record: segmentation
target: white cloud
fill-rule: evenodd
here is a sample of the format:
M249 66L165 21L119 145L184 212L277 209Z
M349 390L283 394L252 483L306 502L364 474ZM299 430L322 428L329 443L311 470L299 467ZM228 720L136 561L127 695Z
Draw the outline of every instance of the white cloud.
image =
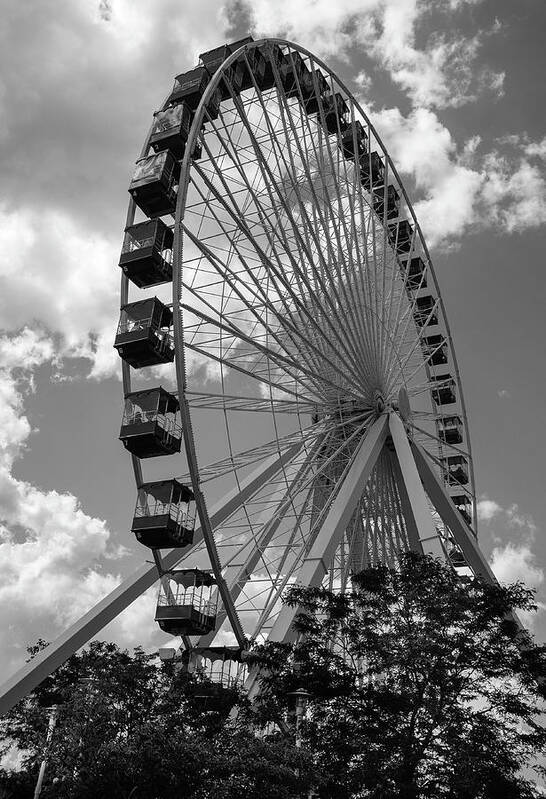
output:
M480 33L469 39L456 35L434 34L423 49L418 49L415 44L417 23L421 14L427 10L430 4L395 0L385 3L379 26L380 35L369 39L366 43L377 61L389 71L391 79L404 90L416 106L457 107L475 99L484 89L492 89L497 95L502 91L503 75L484 68L479 69L474 65L484 36Z
M535 556L529 544L517 544L509 542L505 547L496 547L493 551L491 557L491 566L499 581L503 583L509 583L522 580L529 588L538 588L544 583L544 570L537 565Z
M0 207L0 326L6 330L16 330L32 322L54 336L58 355L91 359L93 376L102 377L119 372L117 357L112 347L118 315L120 270L117 266L120 242L109 240L99 234L81 230L68 214L58 211L37 212L30 210L10 211Z
M494 151L486 156L483 161L484 181L481 193L482 209L482 216L490 224L496 224L503 230L509 232L521 232L531 227L535 227L546 222L546 181L539 167L530 163L522 157L515 165L513 160Z
M546 608L543 593L544 577L544 569L538 565L534 549L537 532L537 527L532 517L522 512L518 505L514 503L505 508L495 501L483 496L478 503L478 517L481 522L485 522L494 532L494 537L497 542L489 558L491 567L499 582L506 584L521 581L527 587L537 591L537 608L542 613ZM536 614L529 612L519 612L525 625L531 626L535 623Z
M544 578L544 569L537 564L536 557L532 547L534 538L530 537L528 541L518 542L510 542L505 545L494 548L490 558L490 565L499 582L503 584L509 584L520 581L527 587L536 591L535 603L538 611L516 611L525 626L532 629L537 621L537 614L543 614L546 609L543 592Z
M253 0L244 4L253 21L253 28L257 35L279 35L296 42L308 48L317 55L344 57L349 47L361 40L361 30L359 26L363 20L366 25L378 8L382 0L338 0L334 4L328 0L300 0L296 2L290 0Z
M287 0L253 0L245 4L246 14L251 16L257 34L280 35L302 44L318 54L327 57L347 58L350 48L358 46L382 68L388 72L393 82L405 91L415 105L441 107L461 105L473 99L484 90L489 90L498 95L502 93L504 74L476 66L476 59L486 32L480 32L469 38L454 34L433 34L421 49L416 45L417 35L422 18L433 8L447 13L446 19L453 28L453 16L468 0L440 4L413 0L339 0L335 3L325 0L301 0L297 3Z
M485 498L483 498L478 501L477 505L478 517L479 521L489 521L500 514L503 509L496 501Z
M478 136L470 137L460 149L448 130L433 110L422 108L414 109L405 117L398 108L372 110L373 121L402 177L410 176L415 187L412 198L416 214L429 246L448 245L465 233L493 227L500 233L520 232L530 227L536 227L546 222L546 182L538 166L530 163L525 154L532 148L534 142L518 137L507 137L497 142L502 151L497 147L488 153L482 154L483 144Z
M542 159L546 159L546 136L539 142L529 142L526 146L525 144L524 150L527 155L532 157L536 156Z
M42 490L26 481L15 478L11 471L14 462L23 450L31 433L31 427L24 413L24 396L32 387L32 370L51 362L54 356L53 342L45 335L26 329L16 336L0 338L0 405L3 423L0 433L0 629L0 672L7 673L22 663L25 646L41 636L53 638L85 612L120 582L120 576L103 571L100 563L120 557L120 547L112 548L110 531L105 521L88 515L75 496L67 492ZM153 621L152 596L142 597L110 626L112 638L122 644L153 643L158 634Z

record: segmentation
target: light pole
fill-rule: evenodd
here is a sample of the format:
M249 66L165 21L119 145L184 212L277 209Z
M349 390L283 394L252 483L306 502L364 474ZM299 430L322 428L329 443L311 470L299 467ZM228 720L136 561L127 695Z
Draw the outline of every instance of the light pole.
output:
M38 799L40 795L48 759L49 751L52 739L58 716L58 705L56 703L50 707L48 727L44 752L34 792L34 799Z
M288 693L287 696L293 698L295 701L295 745L297 749L301 748L302 741L301 728L302 722L305 716L308 702L312 695L302 687L300 688ZM299 767L296 771L298 779L300 775ZM306 796L310 797L313 795L311 790Z
M308 701L312 695L302 687L298 689L288 693L288 696L293 698L295 701L295 710L296 732L295 740L296 748L301 748L301 725L302 721L305 716Z

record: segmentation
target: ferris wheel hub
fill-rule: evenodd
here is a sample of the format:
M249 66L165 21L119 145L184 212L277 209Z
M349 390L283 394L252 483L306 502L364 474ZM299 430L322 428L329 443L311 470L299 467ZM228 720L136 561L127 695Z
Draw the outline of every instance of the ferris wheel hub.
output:
M373 401L374 407L378 415L382 414L384 411L386 406L386 402L383 395L380 391L376 390L374 393L374 399Z

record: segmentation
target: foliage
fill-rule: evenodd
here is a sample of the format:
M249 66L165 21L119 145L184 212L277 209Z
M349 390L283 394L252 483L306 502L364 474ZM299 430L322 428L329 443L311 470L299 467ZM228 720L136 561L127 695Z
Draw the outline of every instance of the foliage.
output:
M322 589L292 588L285 601L299 608L295 624L298 637L296 644L269 643L253 648L250 665L260 669L262 693L252 704L237 689L220 691L200 675L188 674L137 649L132 655L112 644L96 643L71 659L0 722L3 740L15 742L22 755L20 772L0 771L0 799L31 798L43 752L51 710L43 705L62 697L48 758L42 799L87 799L105 797L128 799L288 799L312 794L327 799L527 799L537 795L529 768L545 749L546 733L540 719L544 708L546 653L515 625L512 611L532 608L532 595L519 584L506 588L490 586L478 579L462 579L451 569L431 559L407 555L396 570L378 566L355 576L352 589L341 596ZM306 715L295 717L293 691L304 687L310 694Z
M2 722L3 739L15 742L23 754L21 772L0 772L0 797L19 799L31 797L44 751L50 709L40 705L40 700L60 691L65 699L58 707L58 720L52 739L42 797L60 799L111 797L138 799L204 798L213 795L223 799L261 797L268 799L296 796L301 783L296 770L301 759L292 740L283 739L273 745L259 738L241 722L229 719L230 709L245 700L239 691L223 692L218 700L213 697L203 698L211 684L199 677L175 672L168 664L158 667L156 658L136 649L133 656L111 644L93 642L87 650L72 658L32 694L16 706Z
M280 721L289 708L289 693L302 686L312 694L302 734L302 744L313 756L318 776L317 789L320 797L405 798L515 799L535 796L534 781L523 777L521 771L545 750L546 733L540 719L545 697L545 647L537 647L515 622L511 611L532 609L532 594L519 584L506 588L489 585L480 579L460 578L453 570L432 559L407 554L397 570L380 566L364 571L353 580L353 591L340 596L321 589L293 588L285 600L300 609L295 625L301 637L296 645L267 643L255 651L255 662L268 670L262 679L263 695L253 710L257 722Z

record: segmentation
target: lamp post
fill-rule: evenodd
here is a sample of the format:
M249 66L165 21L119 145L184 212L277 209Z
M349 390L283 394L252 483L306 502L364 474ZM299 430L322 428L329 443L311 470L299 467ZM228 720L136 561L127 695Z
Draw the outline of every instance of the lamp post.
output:
M295 745L297 749L301 748L302 741L301 728L302 722L305 716L308 702L312 695L302 687L300 688L288 693L287 696L293 698L295 702L295 724L296 728L295 733ZM299 780L299 767L296 771ZM312 790L306 796L312 796Z
M58 704L53 704L49 710L49 720L44 753L37 780L34 793L34 799L38 799L40 795L48 759L49 751L52 739L58 716Z
M301 748L301 725L302 721L305 716L308 701L312 695L303 688L300 688L288 693L288 696L293 698L295 701L295 710L296 732L295 740L296 748Z

